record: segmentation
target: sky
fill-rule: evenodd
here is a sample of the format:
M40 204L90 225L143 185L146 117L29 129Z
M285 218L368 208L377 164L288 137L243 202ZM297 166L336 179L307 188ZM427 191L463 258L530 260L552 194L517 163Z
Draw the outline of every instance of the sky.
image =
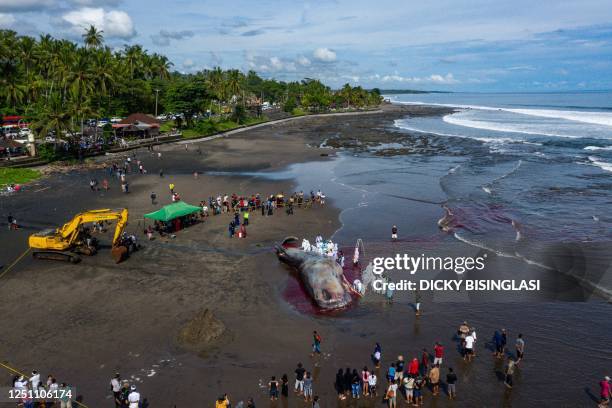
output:
M548 91L612 89L612 0L514 0L510 1L458 0L313 0L309 1L251 0L210 1L206 0L0 0L0 28L11 29L25 35L48 33L56 37L80 41L83 28L91 24L103 30L106 44L117 50L125 44L141 44L149 51L167 55L179 72L192 72L217 66L257 71L261 76L283 80L299 80L306 77L319 79L335 88L347 83L368 88L456 91Z

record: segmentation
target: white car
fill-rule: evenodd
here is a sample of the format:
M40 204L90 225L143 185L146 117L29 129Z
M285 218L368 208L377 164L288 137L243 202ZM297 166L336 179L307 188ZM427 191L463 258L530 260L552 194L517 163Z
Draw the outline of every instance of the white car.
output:
M122 121L122 118L116 117L112 117L110 121L112 123L118 123Z
M19 132L20 135L29 135L31 133L30 129L26 128L21 128Z

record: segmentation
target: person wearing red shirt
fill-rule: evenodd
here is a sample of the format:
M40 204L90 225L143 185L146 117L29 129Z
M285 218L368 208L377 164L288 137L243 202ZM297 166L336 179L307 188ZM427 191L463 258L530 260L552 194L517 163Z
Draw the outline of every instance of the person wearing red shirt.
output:
M439 364L437 365L442 365L443 358L444 352L444 347L438 342L436 342L434 348L434 365Z
M419 363L417 357L413 358L408 367L408 371L409 375L413 376L417 376L419 373Z

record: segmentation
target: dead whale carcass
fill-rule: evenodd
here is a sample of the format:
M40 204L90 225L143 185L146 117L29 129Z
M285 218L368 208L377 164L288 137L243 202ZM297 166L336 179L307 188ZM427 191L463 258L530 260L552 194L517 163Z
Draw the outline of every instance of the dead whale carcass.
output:
M347 306L351 303L353 299L350 292L350 287L345 280L342 269L334 259L328 256L321 255L315 252L305 251L299 247L299 239L294 237L290 237L285 239L281 245L276 246L276 250L279 260L297 269L301 279L314 301L320 308L328 310L342 308Z

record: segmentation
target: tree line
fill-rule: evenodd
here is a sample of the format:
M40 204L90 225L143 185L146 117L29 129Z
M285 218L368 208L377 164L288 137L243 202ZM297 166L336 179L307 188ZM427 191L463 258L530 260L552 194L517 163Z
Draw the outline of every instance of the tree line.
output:
M173 64L163 55L148 52L139 45L126 45L116 52L104 45L103 32L91 25L83 34L83 45L42 34L39 38L21 36L11 30L0 30L0 115L23 115L31 125L36 134L42 137L51 132L59 134L78 130L87 119L127 115L134 112L159 113L169 112L182 114L185 126L190 127L200 114L234 114L240 121L253 106L259 106L263 100L281 105L287 112L319 112L337 108L361 108L378 105L381 101L380 92L347 85L338 90L333 90L318 80L308 78L301 81L286 82L263 78L253 71L244 73L236 69L223 70L219 67L190 74L183 74L173 70Z

